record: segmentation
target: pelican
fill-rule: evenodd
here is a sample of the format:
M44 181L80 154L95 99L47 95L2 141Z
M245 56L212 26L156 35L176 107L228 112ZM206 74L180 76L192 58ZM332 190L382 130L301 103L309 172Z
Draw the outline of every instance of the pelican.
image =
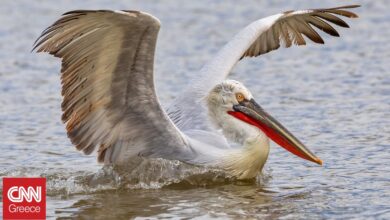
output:
M255 57L277 49L282 45L287 48L293 45L305 45L308 39L316 43L323 44L323 38L317 33L318 29L332 36L340 36L330 23L343 27L350 27L340 16L356 19L357 15L349 10L360 5L349 5L335 8L288 11L254 21L243 29L203 66L196 76L189 80L189 86L182 91L166 109L162 108L155 92L153 68L156 42L161 22L155 17L142 11L78 10L68 12L44 31L34 44L34 50L38 52L47 52L62 59L61 77L62 89L62 120L65 124L68 136L77 149L88 155L97 150L97 159L99 163L123 166L129 161L139 158L160 158L179 161L198 166L214 167L225 171L237 179L248 179L256 177L261 171L268 157L270 146L269 139L297 156L321 165L324 163L290 132L268 113L256 102L252 93L240 82L226 78L238 61L247 57Z

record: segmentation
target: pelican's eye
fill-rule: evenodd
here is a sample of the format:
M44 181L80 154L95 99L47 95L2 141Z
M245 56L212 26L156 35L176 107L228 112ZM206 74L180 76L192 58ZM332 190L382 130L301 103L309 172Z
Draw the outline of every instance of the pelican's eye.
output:
M241 93L236 93L236 98L238 102L240 102L244 101L245 98L243 94Z

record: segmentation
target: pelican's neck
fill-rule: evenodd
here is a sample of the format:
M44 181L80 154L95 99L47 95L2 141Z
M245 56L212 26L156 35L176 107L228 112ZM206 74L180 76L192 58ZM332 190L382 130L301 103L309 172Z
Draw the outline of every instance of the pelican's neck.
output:
M225 137L241 146L241 147L229 150L223 157L219 164L222 167L231 173L232 175L242 179L254 178L262 169L268 157L269 151L269 139L261 130L238 119L226 113L222 112L212 115L212 111L210 115L214 118L217 126L221 128Z

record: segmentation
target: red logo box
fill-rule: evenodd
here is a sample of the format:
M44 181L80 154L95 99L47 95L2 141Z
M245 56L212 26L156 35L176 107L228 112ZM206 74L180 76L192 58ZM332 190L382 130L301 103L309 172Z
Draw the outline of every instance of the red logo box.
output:
M3 178L3 219L46 219L46 178Z

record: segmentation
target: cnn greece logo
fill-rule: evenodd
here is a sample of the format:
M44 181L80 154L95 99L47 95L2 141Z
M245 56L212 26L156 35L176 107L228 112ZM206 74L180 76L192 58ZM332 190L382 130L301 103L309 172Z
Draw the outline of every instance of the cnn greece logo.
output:
M4 219L45 219L46 215L46 178L3 178L3 215Z
M27 190L23 187L19 187L15 186L9 189L7 194L10 201L14 202L15 203L19 203L24 201L24 198L27 202L31 202L33 198L34 198L36 202L40 202L42 198L41 196L42 194L42 190L41 192L42 187L36 187L35 191L33 187L28 187ZM15 197L13 194L14 192L18 192L17 195L19 196Z

